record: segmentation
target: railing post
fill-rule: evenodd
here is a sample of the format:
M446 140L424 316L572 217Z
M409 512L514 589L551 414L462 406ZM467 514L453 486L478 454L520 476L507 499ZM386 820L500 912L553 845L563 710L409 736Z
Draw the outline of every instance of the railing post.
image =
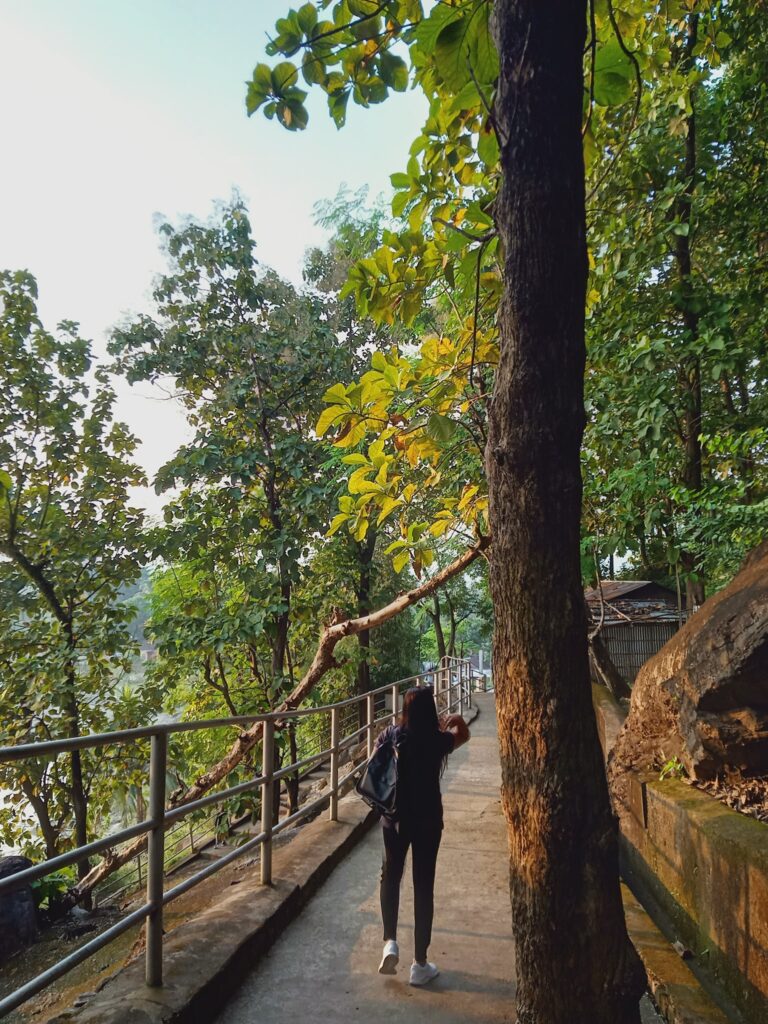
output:
M331 711L331 743L330 782L330 796L329 817L330 821L338 821L338 788L339 766L339 710L336 706Z
M399 697L399 688L397 684L392 685L392 724L397 724Z
M374 745L375 701L375 697L373 693L369 693L366 698L367 710L367 723L368 727L367 736L367 755L370 759L373 753Z
M261 830L265 837L261 846L260 881L262 885L270 885L272 880L272 831L274 788L273 778L274 766L274 737L275 727L274 720L269 719L264 722L262 741L262 775L264 780L261 787Z
M463 660L459 664L458 679L459 701L459 714L463 715L464 711L464 688L465 666Z
M163 898L165 797L167 752L167 733L161 732L151 736L149 810L152 827L148 839L147 891L147 901L151 907L146 920L146 943L145 978L147 986L158 987L162 985Z

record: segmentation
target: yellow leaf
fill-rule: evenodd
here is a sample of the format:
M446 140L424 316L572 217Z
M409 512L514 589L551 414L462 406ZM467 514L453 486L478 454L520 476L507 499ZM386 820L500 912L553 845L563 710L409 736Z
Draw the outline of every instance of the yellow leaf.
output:
M398 573L406 566L410 558L410 554L408 550L405 550L398 553L393 559L393 569Z
M463 510L467 506L479 489L478 485L472 485L464 488L461 499L458 505L458 510Z
M451 524L451 519L439 519L429 527L429 532L433 537L437 538L445 534L445 533Z
M337 447L352 447L357 445L365 436L367 429L365 420L360 419L356 424L348 423L346 429L334 440L333 444Z
M369 526L369 521L363 518L355 529L353 535L358 542L362 541L366 536Z
M381 525L383 522L399 504L399 499L390 497L387 497L382 504L380 513L377 519L377 525Z
M362 488L364 484L368 484L372 483L366 477L372 472L374 467L370 465L366 465L360 467L351 474L348 483L348 490L350 494L358 494L362 493Z
M321 414L317 422L315 429L317 436L321 437L326 433L330 426L337 422L341 416L345 414L346 410L338 405L332 405L325 409Z
M333 519L326 536L329 537L336 533L344 523L348 521L349 517L346 513L338 513Z

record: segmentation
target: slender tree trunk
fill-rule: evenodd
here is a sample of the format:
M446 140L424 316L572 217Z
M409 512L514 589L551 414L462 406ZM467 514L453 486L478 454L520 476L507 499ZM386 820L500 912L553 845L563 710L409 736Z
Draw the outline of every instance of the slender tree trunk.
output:
M447 652L441 617L441 607L438 595L434 594L432 598L433 604L433 611L428 613L433 624L435 632L438 660L441 661L446 656Z
M371 610L372 565L376 541L376 529L369 529L364 542L355 545L358 559L357 613L358 617L367 616ZM358 635L360 658L357 671L356 685L358 694L368 693L371 688L370 659L370 629L364 629ZM358 708L359 726L364 726L366 719L366 709L361 702Z
M74 824L75 846L85 846L88 842L88 801L84 782L81 751L75 750L70 753L70 787ZM65 628L69 646L66 688L67 696L67 711L69 718L69 736L75 737L80 735L79 712L77 698L76 644L71 617ZM77 862L78 880L84 879L90 871L90 862L86 859Z
M449 596L446 597L449 613L449 639L447 652L450 657L456 657L456 645L457 623L455 609L451 601Z
M587 267L581 127L586 1L496 0L494 19L501 66L495 116L501 140L502 184L494 209L503 253L504 292L499 317L501 356L495 383L486 456L493 538L489 570L495 617L494 662L502 769L502 800L508 825L512 922L516 945L518 1024L637 1024L645 974L626 934L619 885L616 822L611 810L591 697L579 550L581 487L579 452L583 430L584 316Z
M60 854L62 851L59 847L59 834L51 820L47 801L38 794L27 776L22 778L19 783L19 787L34 810L45 845L45 851L46 859L50 859Z
M687 228L686 234L676 235L675 254L680 285L680 306L688 344L694 349L700 330L700 317L695 303L691 251L692 208L697 182L697 154L695 98L692 89L690 98L691 110L686 119L685 154L681 174L684 189L676 204L676 219ZM702 451L700 437L702 426L702 397L701 368L698 356L693 356L680 370L685 405L683 419L685 445L682 481L691 492L700 492L702 485ZM689 610L703 603L705 596L704 580L699 574L695 574L697 559L694 552L684 551L680 559L686 572L686 605ZM688 23L687 37L683 53L683 71L690 71L694 60L693 52L697 42L699 13L690 13Z

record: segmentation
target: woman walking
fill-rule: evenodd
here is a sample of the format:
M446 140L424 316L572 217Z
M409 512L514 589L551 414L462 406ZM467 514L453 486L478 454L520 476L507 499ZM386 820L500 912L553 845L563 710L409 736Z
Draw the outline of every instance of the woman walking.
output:
M376 747L386 743L397 744L398 752L397 821L382 817L384 849L380 894L384 933L384 948L379 970L383 974L394 974L399 960L397 933L400 887L407 851L411 847L414 894L415 942L414 960L410 972L410 985L424 985L440 974L437 966L426 959L431 938L435 868L443 825L440 779L448 755L469 739L469 730L462 716L454 714L438 720L432 688L418 687L406 691L399 723L388 728L377 739Z

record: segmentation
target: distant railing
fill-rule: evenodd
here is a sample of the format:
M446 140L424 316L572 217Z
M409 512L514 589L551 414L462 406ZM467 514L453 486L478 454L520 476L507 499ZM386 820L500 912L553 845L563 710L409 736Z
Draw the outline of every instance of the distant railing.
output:
M272 882L272 839L284 830L328 807L330 820L337 821L339 796L361 770L372 751L377 731L385 723L395 721L400 710L402 689L431 684L439 713L470 708L474 691L488 689L486 678L474 670L468 660L446 657L432 670L326 706L274 713L194 722L179 722L93 735L0 748L0 763L52 757L61 753L150 739L148 819L0 880L1 895L143 835L148 835L145 902L134 911L0 1001L1 1018L88 958L131 927L145 921L146 927L145 979L148 986L162 985L163 907L238 858L260 847L260 882L266 886ZM230 726L252 725L263 722L262 775L171 809L166 809L166 776L168 737L171 733L192 732ZM261 832L167 890L164 886L166 831L193 813L254 790L260 790ZM328 716L329 747L274 770L275 732L310 716ZM281 779L326 763L329 767L329 785L323 795L273 823L275 784ZM339 773L343 754L357 744L366 748L359 751L361 760L340 778Z

